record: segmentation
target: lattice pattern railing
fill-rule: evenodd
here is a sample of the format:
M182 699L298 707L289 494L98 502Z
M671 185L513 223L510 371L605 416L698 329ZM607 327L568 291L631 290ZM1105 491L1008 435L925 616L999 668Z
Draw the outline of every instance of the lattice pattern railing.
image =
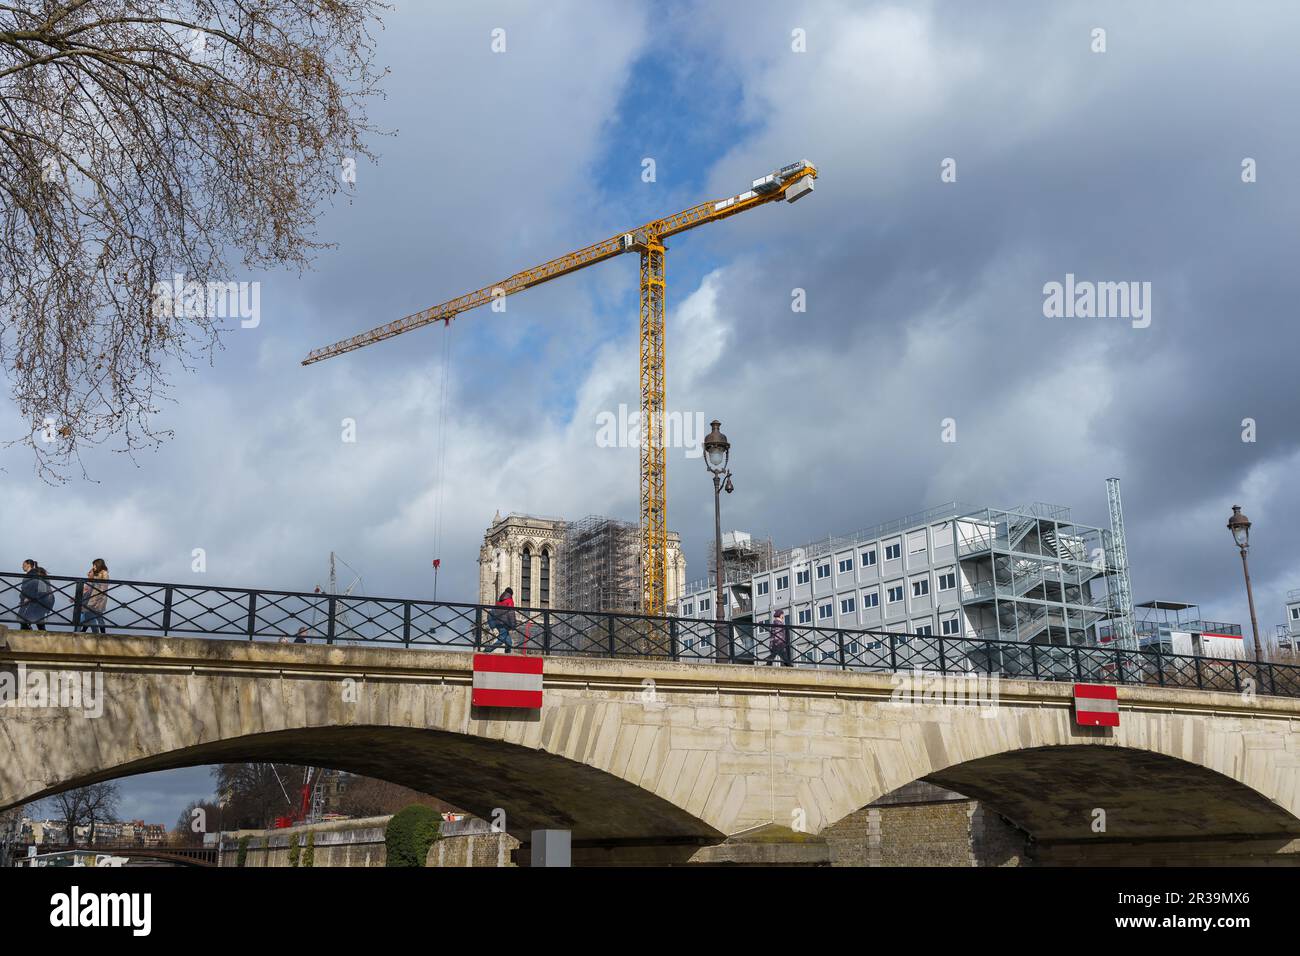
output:
M770 626L627 614L516 608L512 639L515 651L553 655L653 659L689 663L778 664L840 670L996 675L1010 679L1152 685L1300 697L1300 667L1295 665L1197 657L1103 647L1072 647L963 637L788 625L788 650L774 647ZM100 626L115 634L140 633L305 643L398 645L417 648L481 649L495 641L501 610L489 606L447 602L129 581L103 582L107 607L93 608L91 585L86 579L53 577L37 580L19 573L0 573L0 623L46 630Z

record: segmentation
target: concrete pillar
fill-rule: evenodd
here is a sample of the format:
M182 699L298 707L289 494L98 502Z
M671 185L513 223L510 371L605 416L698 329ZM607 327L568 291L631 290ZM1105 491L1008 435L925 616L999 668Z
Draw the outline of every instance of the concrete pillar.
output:
M571 867L571 830L533 830L530 850L531 856L530 863L531 867Z

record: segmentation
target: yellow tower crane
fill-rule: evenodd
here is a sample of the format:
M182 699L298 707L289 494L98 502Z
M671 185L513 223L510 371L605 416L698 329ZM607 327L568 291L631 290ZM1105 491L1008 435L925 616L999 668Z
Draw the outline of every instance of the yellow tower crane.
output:
M448 323L458 314L633 250L640 254L640 383L641 405L640 514L643 614L662 615L666 609L667 544L665 428L665 239L698 226L723 219L776 200L796 201L813 190L817 169L806 160L788 165L754 181L747 191L716 201L706 202L517 273L500 282L310 352L301 364L313 364L436 322Z

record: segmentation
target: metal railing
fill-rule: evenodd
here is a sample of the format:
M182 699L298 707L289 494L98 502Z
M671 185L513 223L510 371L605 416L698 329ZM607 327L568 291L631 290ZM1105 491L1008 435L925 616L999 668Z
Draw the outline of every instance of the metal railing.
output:
M988 674L1014 679L1140 684L1238 692L1250 688L1262 694L1300 698L1300 666L1095 646L1062 646L958 636L921 635L873 630L787 625L788 648L774 647L770 625L557 609L516 608L510 634L515 650L549 655L655 659L680 662L750 664L768 661L822 669L889 672L915 670L951 674ZM48 597L22 573L0 573L0 623L44 630L89 626L89 618L113 634L137 633L338 645L399 645L407 648L476 650L494 644L506 609L466 603L132 581L91 582L82 578L50 577ZM108 599L101 610L89 606L101 593Z

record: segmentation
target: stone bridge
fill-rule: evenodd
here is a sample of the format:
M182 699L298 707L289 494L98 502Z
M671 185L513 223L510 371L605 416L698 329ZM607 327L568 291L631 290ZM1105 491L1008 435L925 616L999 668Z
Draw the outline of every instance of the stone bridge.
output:
M1295 863L1300 857L1300 700L1133 686L1119 686L1120 727L1087 728L1074 725L1070 684L1000 681L995 700L962 700L971 687L953 680L910 701L897 699L904 675L568 657L547 658L542 711L471 707L471 657L467 652L313 646L159 637L0 631L0 681L25 685L23 698L0 709L0 809L25 803L67 788L143 772L222 762L273 761L327 767L383 778L435 795L488 820L501 811L508 833L526 843L535 828L571 829L576 862L696 862L777 859L770 840L797 849L868 805L912 781L926 781L982 801L1031 836L1041 861L1122 863L1142 860ZM68 676L102 699L41 701L39 687L69 688ZM755 834L770 842L756 851Z

